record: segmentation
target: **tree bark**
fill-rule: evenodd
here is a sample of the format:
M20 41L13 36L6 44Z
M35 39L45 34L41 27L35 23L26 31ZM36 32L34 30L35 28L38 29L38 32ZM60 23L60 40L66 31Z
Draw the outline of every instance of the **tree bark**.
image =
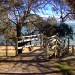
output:
M21 26L22 28L21 23L20 23L16 25L17 27L16 26L17 30L17 37L19 37L21 36ZM22 49L18 49L18 52L16 53L21 54L22 53ZM21 45L21 43L18 43L18 47L22 46ZM22 40L19 38L18 39L17 41Z

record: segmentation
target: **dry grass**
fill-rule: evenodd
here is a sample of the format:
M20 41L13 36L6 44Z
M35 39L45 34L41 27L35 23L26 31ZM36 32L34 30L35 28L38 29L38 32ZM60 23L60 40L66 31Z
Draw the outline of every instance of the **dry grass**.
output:
M6 52L8 56L15 56L16 54L15 46L0 46L0 56L6 56ZM22 53L36 53L34 52L39 53L43 51L40 47L41 46L34 46L36 47L31 47L31 51L30 52L29 48L24 47L22 51Z

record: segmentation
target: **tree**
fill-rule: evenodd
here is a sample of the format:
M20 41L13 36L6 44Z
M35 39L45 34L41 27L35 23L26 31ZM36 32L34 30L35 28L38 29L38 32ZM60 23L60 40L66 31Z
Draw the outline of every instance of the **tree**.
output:
M34 14L31 14L28 18L28 22L27 23L26 28L30 35L31 34L37 32L35 31L40 31L41 29L41 25L42 27L41 22L42 24L44 20L43 19L43 18L38 15Z
M1 34L0 35L4 37L4 40L6 40L5 43L7 40L8 44L8 45L12 45L16 43L15 42L16 38L15 40L16 36L15 26L12 26L11 23L8 23L8 24L0 22L0 29L1 33L0 31ZM10 39L11 37L12 39L13 40Z
M75 19L75 0L70 1L72 0L66 0L67 5L70 7L71 11L70 15L71 14L72 14L72 18Z
M38 14L35 12L39 12L38 11L43 9L43 7L47 6L45 5L51 3L49 2L53 0L0 0L0 22L5 24L2 24L8 26L9 23L12 27L14 26L15 27L14 30L15 28L14 34L16 31L16 36L19 37L22 35L21 31L23 26L28 27L29 25L30 27L32 23L33 26L33 23L36 27L33 28L39 28L39 25L37 27L37 24L40 24L42 26L43 26L41 21L40 23L37 22L33 22L33 20L31 20L31 21L28 19L31 19L27 17L31 16L32 13ZM18 54L22 53L22 50L18 50ZM31 22L29 23L28 23L29 20ZM43 23L45 23L44 21ZM19 38L18 40L20 40ZM45 27L45 24L44 25ZM40 28L41 30L41 27Z
M0 3L0 20L4 23L8 24L8 22L11 22L11 24L14 24L12 25L16 27L16 32L17 30L16 36L19 37L21 36L21 30L23 25L26 25L26 22L28 19L27 20L28 16L32 13L30 12L34 12L34 13L44 6L46 3L45 2L47 1L43 0L1 0ZM22 50L18 50L18 54L22 53ZM3 17L2 15L3 13Z
M54 48L55 52L54 54L57 55L58 57L60 57L61 48L65 48L63 47L63 44L61 44L62 42L59 42L57 41L58 39L60 40L63 41L62 39L64 38L70 38L73 39L73 30L72 27L65 23L56 23L56 20L55 20L54 24L51 25L51 22L49 23L49 22L46 22L46 25L43 27L43 30L46 30L42 32L45 36L50 37L56 35L56 37L59 37L54 39L54 40L51 40L53 41L51 45L53 49ZM54 42L54 44L53 43ZM53 46L52 45L53 44ZM56 40L56 41L55 41ZM45 41L46 42L46 41ZM57 54L56 54L57 53Z
M59 17L61 22L63 22L69 19L71 19L69 20L75 19L74 16L75 18L75 1L74 0L70 1L72 0L52 0L52 9L54 13L55 11L56 15L57 13Z
M72 39L73 39L73 31L72 27L65 23L61 23L53 25L52 25L47 22L46 23L46 24L43 28L43 30L46 30L42 33L45 35L49 37L55 35L56 35L61 38L62 37L68 37Z
M59 37L68 37L72 39L73 39L73 31L72 27L67 24L63 23L59 23L61 24L57 27L56 31Z
M75 0L70 1L72 0L66 0L67 4L69 5L73 12L75 12Z

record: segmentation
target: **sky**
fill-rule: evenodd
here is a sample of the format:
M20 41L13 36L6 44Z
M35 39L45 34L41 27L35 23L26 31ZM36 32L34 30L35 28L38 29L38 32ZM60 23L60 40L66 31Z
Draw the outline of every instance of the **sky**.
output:
M48 18L50 15L50 17L54 17L58 20L60 20L60 13L58 13L60 12L56 13L52 10L52 6L50 5L46 5L44 9L41 11L40 9L37 13L38 15L44 18ZM67 22L71 23L75 23L75 20L68 20L64 22L66 22L69 23ZM33 13L32 11L31 13ZM43 11L43 12L42 13L42 11ZM64 14L64 16L65 16L65 15Z
M54 14L52 11L51 6L50 5L46 5L45 8L44 8L37 10L36 9L36 14L37 14L42 17L47 17L55 15ZM34 13L32 10L31 13Z

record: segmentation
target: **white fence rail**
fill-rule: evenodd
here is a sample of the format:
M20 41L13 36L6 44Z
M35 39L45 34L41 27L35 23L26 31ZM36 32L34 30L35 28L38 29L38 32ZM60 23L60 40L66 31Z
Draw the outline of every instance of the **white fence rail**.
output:
M29 47L37 45L38 44L34 44L38 42L36 42L37 41L41 40L40 39L41 34L36 34L38 35L34 35L24 36L18 37L19 40L20 38L22 39L17 42L17 45L21 43L25 43L26 41L26 43L31 42L32 43L30 44L26 45L26 44L23 46L19 46L16 48L21 49L24 47ZM32 45L33 40L34 41L36 41L33 43Z

